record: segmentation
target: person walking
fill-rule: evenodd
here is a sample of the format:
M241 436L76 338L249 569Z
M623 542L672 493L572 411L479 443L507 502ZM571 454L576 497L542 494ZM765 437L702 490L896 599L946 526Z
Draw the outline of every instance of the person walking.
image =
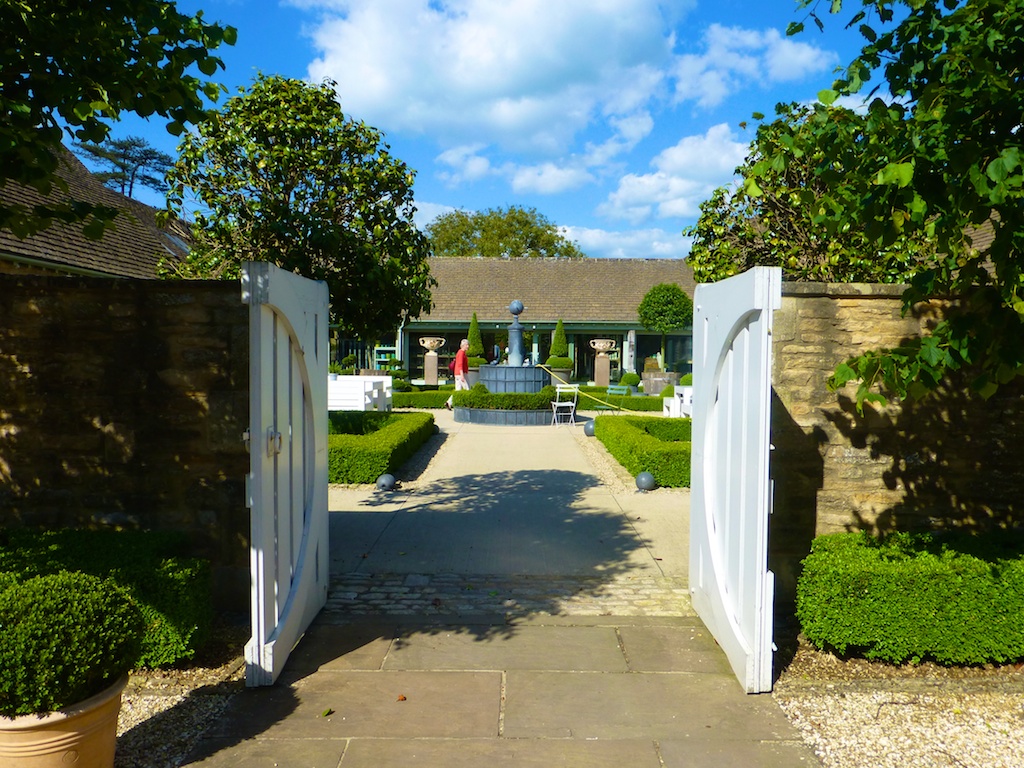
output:
M464 338L460 343L460 348L456 354L454 367L455 387L456 391L469 389L468 380L468 354L469 340ZM450 396L445 405L448 410L452 410L453 406L453 396Z

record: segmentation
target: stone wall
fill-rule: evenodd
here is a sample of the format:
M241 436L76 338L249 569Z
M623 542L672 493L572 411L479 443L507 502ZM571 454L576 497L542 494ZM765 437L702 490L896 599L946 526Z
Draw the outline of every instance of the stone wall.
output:
M894 346L932 326L943 307L926 304L904 318L899 286L786 283L783 288L782 308L774 317L773 354L772 468L775 481L775 514L772 521L773 561L781 591L794 594L796 571L814 535L859 529L878 532L959 526L986 528L1019 520L1024 503L1024 464L1016 456L1024 434L1024 387L1012 384L987 401L971 393L968 380L951 381L937 395L877 410L867 403L862 417L854 408L854 384L839 392L830 392L825 382L838 363L867 350Z
M248 423L248 311L236 282L177 282L61 277L0 275L0 524L10 526L118 526L185 530L193 540L196 554L214 561L221 603L245 608L248 585L248 515L242 494L249 461L240 436Z

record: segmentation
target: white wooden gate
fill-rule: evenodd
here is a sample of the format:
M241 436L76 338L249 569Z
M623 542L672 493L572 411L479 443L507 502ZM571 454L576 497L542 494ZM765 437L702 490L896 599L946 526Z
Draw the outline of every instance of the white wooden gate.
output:
M773 311L781 306L781 269L759 267L720 283L698 285L695 294L694 329L694 392L690 554L690 584L693 606L725 652L738 679L748 693L766 692L772 689L774 575L767 567L768 522L772 496L769 476L771 364L771 335Z
M328 291L326 284L305 279L264 262L246 262L242 274L242 300L250 306L250 424L247 436L251 469L246 484L247 505L251 508L251 607L252 635L245 649L247 686L273 685L292 649L326 601L328 585L327 424Z

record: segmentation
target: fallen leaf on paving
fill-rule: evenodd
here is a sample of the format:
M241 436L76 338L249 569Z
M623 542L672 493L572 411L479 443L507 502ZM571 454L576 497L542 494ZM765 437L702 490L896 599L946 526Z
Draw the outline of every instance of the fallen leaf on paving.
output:
M323 717L327 717L334 713L334 711L332 708L328 708L323 711L323 712L321 716Z
M407 699L405 695L399 695L397 699L397 701L401 702L402 701L406 701Z

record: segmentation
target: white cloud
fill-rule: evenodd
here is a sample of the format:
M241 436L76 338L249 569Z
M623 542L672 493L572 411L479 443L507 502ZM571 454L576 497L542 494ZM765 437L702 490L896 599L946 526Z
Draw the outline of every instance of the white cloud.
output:
M489 160L479 154L485 147L480 144L472 144L453 148L441 153L436 159L437 164L452 169L438 172L439 178L452 185L480 180L491 172L491 165Z
M670 24L694 5L694 0L666 4L655 0L520 0L514 3L495 3L490 0L305 0L301 5L324 13L311 38L321 55L308 67L311 79L335 78L343 108L356 118L394 130L437 134L453 144L479 141L540 156L564 152L578 133L600 120L641 114L652 98L664 88L674 40Z
M708 198L716 187L728 183L735 169L746 155L748 144L737 140L726 124L713 126L703 135L684 137L675 145L664 150L651 161L654 171L647 174L627 174L620 179L618 187L597 210L600 214L609 218L623 220L636 225L653 218L693 218L699 213L699 203Z
M578 243L581 249L589 256L597 258L684 258L689 253L690 242L678 232L667 232L661 229L642 229L620 232L593 228L575 227L566 227L565 236Z
M679 101L695 101L702 109L715 107L739 90L750 85L762 86L799 79L830 69L839 61L836 55L810 44L789 39L774 29L758 31L712 24L705 32L702 38L703 53L678 56L675 68L675 98Z
M511 183L513 191L520 193L528 193L553 194L579 188L588 182L593 180L593 176L584 169L569 167L560 167L552 163L545 163L540 165L521 167L514 170L511 175Z

